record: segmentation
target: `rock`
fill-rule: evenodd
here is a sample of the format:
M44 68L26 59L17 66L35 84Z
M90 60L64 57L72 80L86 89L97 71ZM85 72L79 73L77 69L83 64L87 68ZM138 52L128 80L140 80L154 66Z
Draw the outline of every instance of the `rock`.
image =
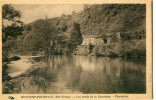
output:
M17 56L12 56L14 57L10 57L10 61L16 61L21 59L21 58Z

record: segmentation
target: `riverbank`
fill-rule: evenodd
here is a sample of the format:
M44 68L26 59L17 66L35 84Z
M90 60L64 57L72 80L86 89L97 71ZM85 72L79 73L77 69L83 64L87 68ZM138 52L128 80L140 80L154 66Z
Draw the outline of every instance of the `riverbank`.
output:
M26 73L24 72L32 66L32 63L29 57L25 56L20 56L21 59L16 61L12 61L8 64L9 70L9 76L14 77L16 77L24 73Z
M137 40L125 41L123 42L121 41L108 44L98 45L93 45L91 50L90 48L89 50L89 46L88 45L84 45L78 46L76 51L73 53L76 55L85 55L96 56L111 57L118 57L133 58L138 58L142 57L146 58L146 47L145 43L146 43L145 39L141 39L143 40Z
M31 58L37 57L39 56L20 56L21 59L16 61L12 61L9 63L4 64L5 67L7 67L2 69L6 69L5 72L8 75L2 76L7 79L5 80L4 80L2 84L3 88L3 93L18 93L19 90L20 92L20 88L18 87L21 87L22 83L23 85L26 80L27 80L30 73L31 72L36 69L42 67L46 65L45 63L41 62L36 62Z

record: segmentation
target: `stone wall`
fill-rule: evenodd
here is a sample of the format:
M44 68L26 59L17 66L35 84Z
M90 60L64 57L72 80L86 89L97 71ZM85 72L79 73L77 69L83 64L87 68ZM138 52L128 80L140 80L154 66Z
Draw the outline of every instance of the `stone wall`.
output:
M75 52L75 54L80 55L85 55L100 56L104 56L115 57L120 56L135 57L141 57L146 56L146 47L145 42L146 44L145 40L134 40L130 41L124 41L114 42L109 44L97 45L93 46L92 52L90 52L89 47L90 46L79 46Z

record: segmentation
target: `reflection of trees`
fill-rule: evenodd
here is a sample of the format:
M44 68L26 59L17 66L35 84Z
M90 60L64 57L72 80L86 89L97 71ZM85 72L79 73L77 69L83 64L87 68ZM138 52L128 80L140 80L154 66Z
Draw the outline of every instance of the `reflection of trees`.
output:
M54 83L56 80L57 74L57 70L53 70L46 67L43 68L39 68L36 70L35 70L32 72L31 73L32 78L30 82L31 82L31 85L35 86L33 87L37 86L38 88L37 93L40 89L41 90L45 91L43 92L46 93L46 89L50 87L51 87L53 81Z
M71 69L71 74L70 81L68 85L68 86L72 87L72 89L80 88L79 87L79 83L82 70L81 66L77 66L79 67L74 67L72 71Z
M66 84L64 88L69 88L73 90L79 90L84 93L144 93L145 91L145 81L146 83L145 74L145 65L142 63L138 63L138 64L133 61L126 60L124 59L118 58L98 57L77 56L56 56L52 55L54 56L49 57L49 66L52 66L50 67L40 68L32 72L31 74L33 77L32 81L31 79L33 85L38 87L38 92L41 88L45 93L47 88L52 87L53 87L53 83L57 81L57 83L62 83Z
M57 75L57 82L66 82L67 80L68 84L67 82L67 87L69 87L73 90L77 89L79 87L79 83L80 77L82 70L81 66L76 66L76 58L74 56L70 56L71 55L67 56L58 56L50 57L51 60L49 61L51 65L49 65L53 67L50 67L54 70L58 70Z
M135 62L128 62L124 60L123 63L123 70L121 75L122 85L120 89L121 93L122 92L126 91L126 93L145 93L146 91L146 75L145 71L146 73L145 69L146 71L145 65L142 65L139 61L137 65Z
M94 71L88 70L84 70L86 71L82 72L80 82L80 90L85 93L116 93L118 91L119 87L117 87L117 85L120 80L120 76L121 66L120 59L113 59L101 57L97 58L99 57L91 59L93 64L94 62Z
M144 68L140 68L141 66L145 66L144 65L136 64L132 62L123 60L124 59L119 58L115 59L111 58L107 58L101 57L102 58L97 58L91 61L94 63L95 67L94 71L88 70L83 70L83 72L81 72L81 76L79 80L79 84L80 90L81 91L84 93L143 93L145 88L145 79ZM86 61L90 61L88 60L83 60Z

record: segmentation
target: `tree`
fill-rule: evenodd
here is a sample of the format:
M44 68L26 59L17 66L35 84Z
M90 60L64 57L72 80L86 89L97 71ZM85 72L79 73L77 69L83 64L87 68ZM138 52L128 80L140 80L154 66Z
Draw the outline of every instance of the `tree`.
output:
M73 23L71 31L71 36L69 40L68 47L69 49L70 47L70 51L73 52L76 48L76 46L80 45L82 42L82 36L80 30L80 24L73 22Z
M19 20L21 16L21 15L20 11L19 11L15 9L9 4L6 4L2 6L2 30L3 42L5 42L8 36L13 36L11 37L16 36L20 34L21 34L22 30L23 32L22 25L23 23ZM11 26L5 26L4 23L5 25L5 21L7 21L13 24L9 25Z
M76 13L74 9L72 12L72 15L75 15Z
M25 38L23 40L23 45L26 44L25 48L24 46L26 52L33 52L35 54L39 52L43 52L43 51L47 54L45 55L49 55L50 51L50 43L55 41L56 37L56 36L58 32L54 26L52 22L51 24L49 20L46 16L45 19L39 19L35 21L30 24L30 31L29 29L27 34L25 34Z
M20 18L21 16L21 15L20 11L16 10L9 4L6 4L2 6L2 20L16 21L18 22L17 18Z
M64 21L60 21L59 26L58 24L58 29L61 31L65 32L66 31L68 27L67 28L67 23Z

